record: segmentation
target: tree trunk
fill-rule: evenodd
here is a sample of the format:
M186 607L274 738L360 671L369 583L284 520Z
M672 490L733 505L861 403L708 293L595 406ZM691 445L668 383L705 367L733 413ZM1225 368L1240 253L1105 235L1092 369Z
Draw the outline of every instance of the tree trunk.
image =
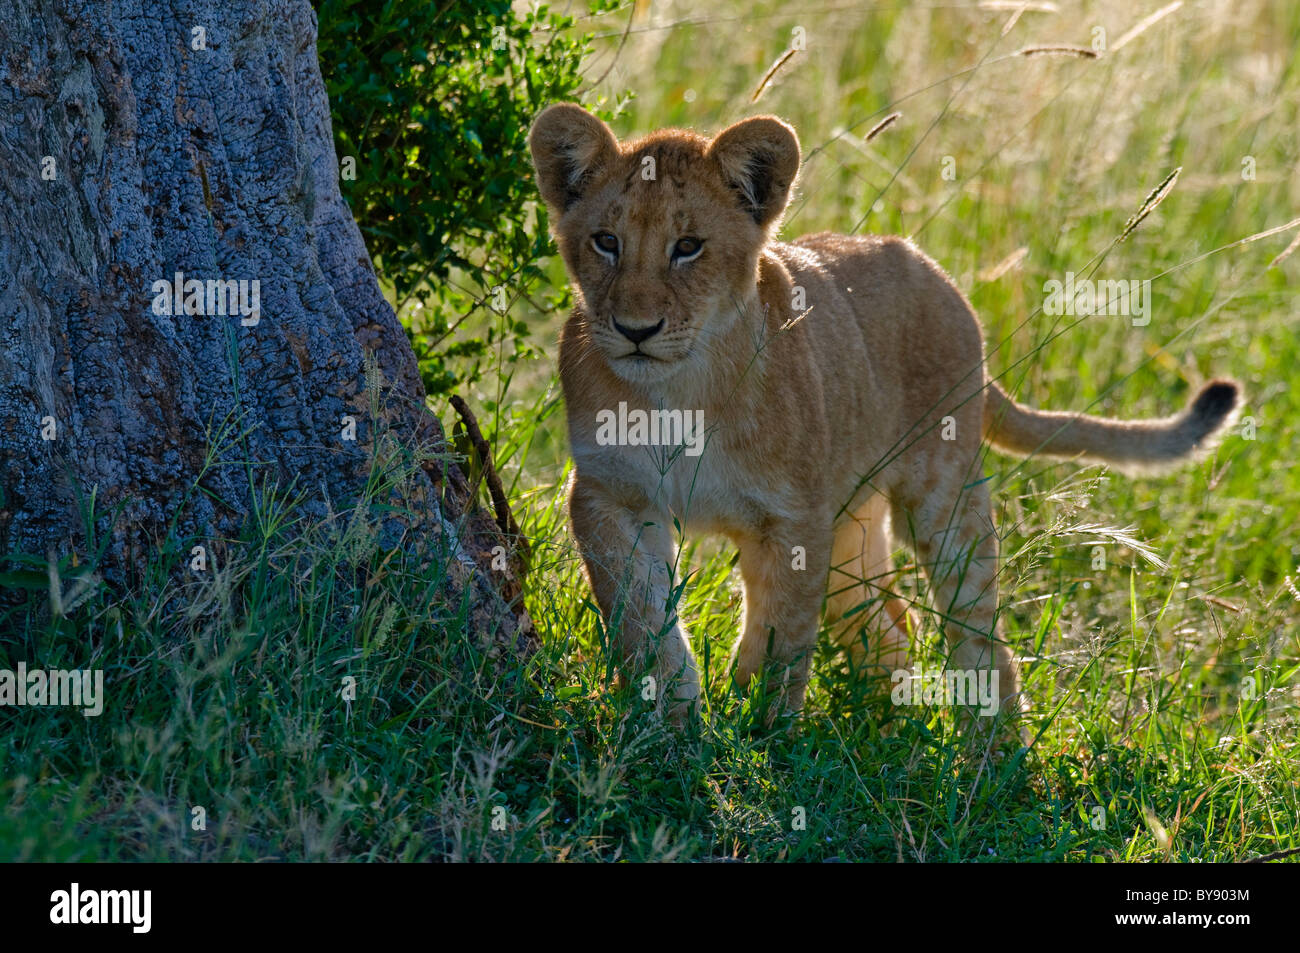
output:
M96 532L112 537L103 571L129 576L149 549L164 541L233 537L247 518L251 488L273 483L306 496L297 514L321 519L355 502L382 434L393 434L406 446L443 446L440 422L427 411L416 363L400 323L381 294L358 229L341 197L327 101L316 53L316 15L305 0L207 3L182 0L0 0L0 311L0 552L85 554L91 549L83 514L93 492ZM505 541L456 466L429 464L419 476L426 518L403 528L450 554L457 585L473 585L479 625L527 625L501 603L518 595L518 580L490 570L490 550Z

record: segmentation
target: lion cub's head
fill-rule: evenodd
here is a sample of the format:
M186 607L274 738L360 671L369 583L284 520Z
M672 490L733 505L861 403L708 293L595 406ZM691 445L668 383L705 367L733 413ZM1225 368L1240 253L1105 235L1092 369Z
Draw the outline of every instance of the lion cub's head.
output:
M576 105L558 104L541 112L528 137L541 194L551 211L552 228L574 286L591 341L619 376L631 382L659 381L707 355L711 342L735 322L755 292L758 255L787 203L799 165L799 145L793 129L775 117L755 117L734 124L711 141L689 131L665 130L621 145L606 124Z

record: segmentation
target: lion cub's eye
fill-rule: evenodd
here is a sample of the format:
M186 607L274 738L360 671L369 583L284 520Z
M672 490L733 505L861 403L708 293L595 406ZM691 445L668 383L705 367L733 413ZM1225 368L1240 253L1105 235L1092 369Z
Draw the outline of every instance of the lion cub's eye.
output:
M616 236L608 232L597 232L592 237L592 244L595 249L602 254L611 259L617 257L619 250L619 241Z
M702 240L691 237L685 237L678 240L673 247L672 258L673 263L682 263L692 260L699 255L703 244Z

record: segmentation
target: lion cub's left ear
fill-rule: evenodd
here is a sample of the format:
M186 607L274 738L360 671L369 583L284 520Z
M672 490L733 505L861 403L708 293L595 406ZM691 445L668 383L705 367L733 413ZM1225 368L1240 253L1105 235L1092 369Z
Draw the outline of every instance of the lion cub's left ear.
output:
M765 228L775 222L786 206L800 163L800 149L796 133L791 126L774 117L759 116L737 122L719 134L707 152L718 164L726 181L740 198L742 206L754 219L759 226Z

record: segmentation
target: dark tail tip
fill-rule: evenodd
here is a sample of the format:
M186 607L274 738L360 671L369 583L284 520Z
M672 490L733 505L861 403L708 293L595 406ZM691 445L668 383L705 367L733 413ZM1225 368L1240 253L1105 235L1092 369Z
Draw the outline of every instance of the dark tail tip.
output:
M1240 385L1233 380L1217 379L1206 384L1197 395L1190 409L1189 416L1198 440L1216 431L1229 416L1237 409L1241 400L1242 391Z

